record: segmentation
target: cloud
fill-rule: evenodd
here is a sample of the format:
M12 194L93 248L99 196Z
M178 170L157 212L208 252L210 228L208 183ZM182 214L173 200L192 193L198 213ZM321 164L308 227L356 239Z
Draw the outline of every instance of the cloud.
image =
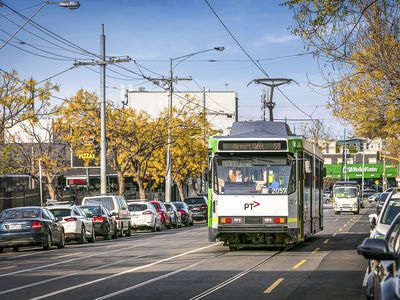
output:
M255 43L256 48L257 47L274 44L282 44L291 42L300 40L299 39L299 38L293 35L287 35L289 34L283 35L273 35L269 34L262 37L258 40Z

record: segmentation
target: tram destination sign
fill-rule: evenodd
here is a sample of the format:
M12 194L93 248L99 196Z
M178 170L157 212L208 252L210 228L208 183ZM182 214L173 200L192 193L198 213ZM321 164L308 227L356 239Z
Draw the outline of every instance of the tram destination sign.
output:
M218 146L218 150L225 151L286 151L288 148L287 141L274 141L268 140L270 141L233 141L219 141Z

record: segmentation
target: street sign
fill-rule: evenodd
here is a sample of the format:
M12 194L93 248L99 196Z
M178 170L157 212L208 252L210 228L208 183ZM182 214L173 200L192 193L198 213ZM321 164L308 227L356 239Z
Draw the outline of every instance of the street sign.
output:
M379 180L375 180L375 184L378 185L379 184Z

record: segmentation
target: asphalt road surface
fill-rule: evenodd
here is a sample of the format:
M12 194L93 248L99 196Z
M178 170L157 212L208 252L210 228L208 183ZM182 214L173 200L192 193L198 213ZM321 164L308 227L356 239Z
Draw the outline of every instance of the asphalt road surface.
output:
M363 299L365 292L363 282L367 265L367 261L356 253L356 248L369 233L368 214L373 212L372 206L362 209L360 215L347 214L335 215L332 208L328 206L324 210L325 216L324 231L287 251L279 251L268 249L230 251L220 243L208 243L207 238L207 229L205 223L198 223L192 227L169 230L157 233L139 232L128 238L108 241L99 240L94 244L70 244L64 249L56 249L45 251L29 248L22 248L18 252L8 251L0 255L0 299L145 299Z

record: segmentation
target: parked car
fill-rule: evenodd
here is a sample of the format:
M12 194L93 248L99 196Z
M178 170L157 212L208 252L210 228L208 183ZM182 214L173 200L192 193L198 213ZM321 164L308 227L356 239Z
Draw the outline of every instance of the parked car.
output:
M184 202L173 202L173 203L176 207L181 215L182 220L182 224L184 224L187 226L192 226L193 224L193 214L191 210L189 209L188 205Z
M109 195L102 195L100 196L96 196L84 197L82 201L82 205L101 205L107 208L112 215L117 224L118 232L119 236L123 236L124 232L126 236L131 236L132 232L131 225L131 220L128 209L127 204L123 196Z
M203 220L207 221L208 219L208 207L207 200L205 197L201 196L202 197L192 197L184 199L184 202L188 205L189 209L193 212L193 219L198 220Z
M91 205L86 206L79 206L92 221L94 226L96 236L102 236L106 240L113 238L114 239L118 239L118 229L116 220L112 216L110 212L106 208L101 205Z
M367 299L400 299L398 291L398 287L400 286L400 278L398 275L400 271L400 264L398 263L400 260L400 214L398 214L391 224L384 239L367 238L358 246L357 250L359 254L363 255L366 259L374 261L376 263L370 264L371 268L367 278Z
M3 249L9 247L13 247L17 252L20 246L41 245L45 251L55 245L59 248L65 248L65 243L64 228L56 219L51 212L45 208L39 207L20 207L18 208L12 208L3 210L0 214L0 253L3 252Z
M162 226L161 217L152 203L146 202L138 202L128 202L128 208L131 219L131 224L134 229L139 228L148 228L153 232L162 230Z
M48 208L55 217L64 228L65 236L66 241L76 241L81 244L85 244L87 241L91 242L95 242L95 231L93 223L91 219L87 217L85 213L81 209L74 205L53 205Z
M165 206L167 210L170 220L171 226L177 228L182 226L182 220L181 216L176 207L173 203L169 202L171 203L164 203Z
M376 202L378 201L381 194L382 193L378 192L376 193L375 193L372 195L368 197L368 200L370 203L374 201Z
M391 224L394 219L400 211L400 193L394 193L384 204L382 210L379 216L377 214L373 214L369 215L370 224L372 229L370 236L372 238L379 238L384 239Z
M362 196L363 198L367 198L371 196L377 192L376 190L372 189L364 189L362 192Z
M171 225L168 213L166 207L165 207L163 202L156 200L151 200L153 201L149 201L149 203L153 204L159 214L160 214L162 226L162 229L169 228L171 227Z
M379 215L385 202L389 196L390 194L390 192L383 192L379 197L379 199L376 206L377 214Z

